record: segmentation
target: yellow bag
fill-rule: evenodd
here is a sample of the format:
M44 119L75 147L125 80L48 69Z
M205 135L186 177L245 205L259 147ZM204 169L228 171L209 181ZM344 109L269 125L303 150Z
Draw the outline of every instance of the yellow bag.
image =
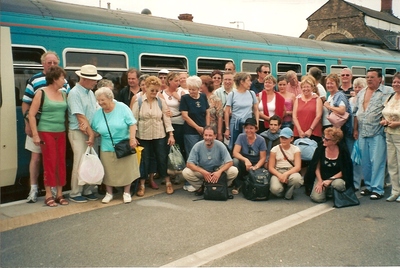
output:
M136 146L136 148L135 148L138 161L138 162L140 166L141 160L142 149L143 151L144 147L140 146Z

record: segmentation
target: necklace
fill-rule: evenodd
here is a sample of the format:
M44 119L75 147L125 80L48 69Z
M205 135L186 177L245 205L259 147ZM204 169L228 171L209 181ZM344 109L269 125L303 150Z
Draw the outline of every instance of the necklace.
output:
M173 97L173 92L171 95L167 93L167 90L164 90L165 94L167 95L169 100L173 100L171 99L175 97Z

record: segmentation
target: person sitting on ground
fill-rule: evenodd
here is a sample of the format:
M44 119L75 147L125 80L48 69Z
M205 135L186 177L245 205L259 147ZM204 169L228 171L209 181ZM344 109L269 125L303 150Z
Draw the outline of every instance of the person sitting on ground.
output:
M265 131L260 134L265 140L266 145L267 147L267 151L266 149L267 154L266 163L268 163L269 158L271 149L275 146L280 144L280 138L279 136L281 129L280 129L282 125L282 121L280 117L276 115L274 115L270 117L269 122L269 129Z
M233 162L234 166L238 168L239 174L234 181L234 189L232 190L232 194L238 194L241 187L243 183L243 179L245 175L247 175L249 170L251 169L255 170L264 167L266 160L266 152L267 148L264 140L261 136L257 134L257 121L253 118L248 118L244 124L244 133L239 134L234 146L233 153Z
M223 171L227 176L227 186L231 185L233 181L238 175L238 169L233 166L233 162L228 150L224 144L216 139L216 129L208 125L204 127L203 139L195 144L190 152L187 162L187 166L182 173L183 177L196 189L195 194L201 196L204 192L203 182L206 181L212 183L217 183Z
M279 135L280 139L280 144L275 146L271 149L269 161L268 165L271 176L270 187L270 192L276 196L281 198L284 194L284 199L289 200L293 199L294 189L302 186L303 180L300 174L301 166L301 153L299 148L291 143L293 142L293 131L287 127L281 130ZM286 192L284 192L286 188Z
M354 188L352 167L350 155L345 145L339 142L343 137L343 133L341 129L333 127L329 127L324 130L323 144L320 145L315 151L304 178L305 182L306 192L311 191L311 200L318 203L326 202L327 189L332 187L339 191L344 191L350 187Z

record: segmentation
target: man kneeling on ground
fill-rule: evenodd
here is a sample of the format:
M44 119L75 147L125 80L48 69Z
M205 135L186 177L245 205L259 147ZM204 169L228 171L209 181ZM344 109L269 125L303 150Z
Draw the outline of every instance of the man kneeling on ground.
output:
M216 130L210 126L205 126L203 134L203 140L196 143L190 152L187 162L187 166L182 173L183 177L196 189L195 194L198 195L202 195L204 191L203 182L205 181L216 184L221 176L222 172L226 172L228 186L230 186L238 174L238 169L233 166L233 161L225 145L216 139Z

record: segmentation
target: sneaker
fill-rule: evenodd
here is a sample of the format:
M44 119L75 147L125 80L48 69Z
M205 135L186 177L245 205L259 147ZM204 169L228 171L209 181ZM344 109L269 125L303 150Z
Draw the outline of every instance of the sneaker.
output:
M400 202L400 195L396 200L396 202Z
M130 203L132 200L132 198L130 194L129 193L125 193L124 191L123 196L123 200L125 204Z
M194 192L197 190L191 185L185 185L184 184L183 189L189 192Z
M107 204L108 203L113 199L113 195L112 195L107 192L105 196L102 200L102 204L103 203Z
M31 190L27 198L28 202L27 200L27 203L36 203L37 201L38 191L33 191Z
M395 201L399 198L400 198L399 196L395 195L393 195L393 194L389 196L386 200L387 202L391 202Z
M83 196L83 197L90 201L94 201L98 200L98 198L95 194L91 193L92 194L84 195Z
M84 197L82 196L78 196L72 197L70 195L69 200L77 203L85 203L89 201Z

